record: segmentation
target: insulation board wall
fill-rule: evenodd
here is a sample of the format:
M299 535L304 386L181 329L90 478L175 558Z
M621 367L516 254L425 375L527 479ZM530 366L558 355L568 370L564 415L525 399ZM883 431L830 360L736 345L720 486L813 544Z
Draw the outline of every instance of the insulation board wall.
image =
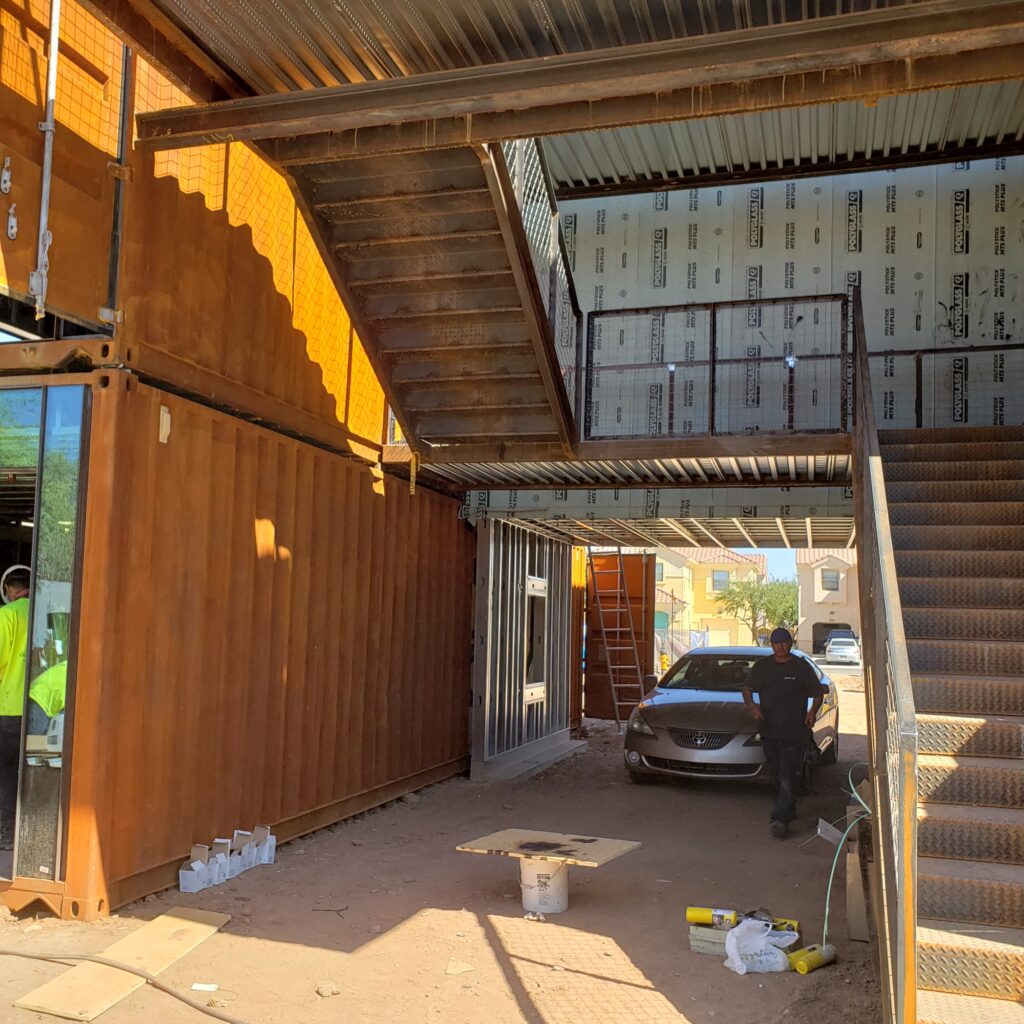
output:
M588 521L609 518L635 519L686 518L706 519L725 518L839 518L853 516L852 490L849 486L801 487L760 487L691 488L501 490L468 492L459 515L474 521L489 516L543 520L575 520Z
M915 427L915 352L921 352L923 426L1024 423L1024 393L1013 384L1024 376L1024 350L964 352L965 347L1018 344L1024 308L1019 282L1024 258L1024 156L884 171L570 201L561 204L563 228L583 312L751 298L845 293L853 284L861 285L867 338L871 351L896 353L871 361L880 426ZM749 374L741 368L720 378L718 398L728 431L750 429ZM612 410L621 407L613 391L624 387L622 375L597 374L594 398L600 403L596 436L613 436ZM627 331L617 352L603 357L626 363L651 362L651 329ZM681 347L689 340L698 360L707 325L694 323L677 331ZM664 415L657 403L640 411L654 435L664 432ZM832 345L835 331L823 325L804 346ZM698 379L692 414L698 434L705 411ZM838 376L825 374L820 385L838 402ZM742 328L719 333L743 348L749 343ZM806 407L811 389L797 385L797 400Z

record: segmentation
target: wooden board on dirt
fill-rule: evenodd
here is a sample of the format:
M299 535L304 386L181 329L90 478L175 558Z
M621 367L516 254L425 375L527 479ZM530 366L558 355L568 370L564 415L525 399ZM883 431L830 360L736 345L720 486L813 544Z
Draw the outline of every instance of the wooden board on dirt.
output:
M15 1006L73 1020L90 1021L146 983L143 977L86 960L14 1002ZM230 915L186 908L174 908L97 954L153 974L159 974L214 934L230 920Z
M596 868L640 846L639 842L615 839L517 829L505 829L457 846L457 851L501 855L521 859L539 859L586 867Z

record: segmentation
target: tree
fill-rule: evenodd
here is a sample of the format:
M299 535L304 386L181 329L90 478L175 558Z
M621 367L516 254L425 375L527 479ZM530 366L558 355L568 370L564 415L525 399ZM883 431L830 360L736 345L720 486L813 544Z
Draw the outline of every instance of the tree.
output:
M766 594L765 609L767 624L772 627L782 626L794 631L799 621L798 598L798 586L795 578L786 580L769 580L765 586Z
M728 588L717 595L717 601L725 611L742 622L750 629L753 642L758 643L760 637L769 627L784 626L791 629L796 626L798 619L797 584L795 580L769 580L756 578L734 581Z

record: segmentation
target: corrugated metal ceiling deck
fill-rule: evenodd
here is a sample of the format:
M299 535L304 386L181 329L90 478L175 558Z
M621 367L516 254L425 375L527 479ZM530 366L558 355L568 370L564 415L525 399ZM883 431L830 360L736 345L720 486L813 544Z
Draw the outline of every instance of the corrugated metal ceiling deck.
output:
M1024 81L1008 82L882 97L874 107L853 101L615 129L546 138L543 143L555 187L562 193L599 185L651 188L702 175L815 167L860 159L926 154L989 143L1001 145L1024 140Z
M590 546L659 547L748 547L771 548L799 548L820 546L839 549L852 547L856 541L853 517L823 517L772 519L768 518L718 519L611 519L571 520L563 518L533 518L514 516L512 520L553 538ZM694 543L685 539L680 533L689 534Z
M518 462L451 464L427 463L420 470L425 475L432 475L461 486L484 489L555 487L698 486L796 484L848 484L851 480L851 456L833 454L813 456L802 455L786 456L692 458L556 462Z
M241 0L231 4L197 3L192 0L156 0L156 5L255 93L270 93L386 78L743 29L877 9L903 7L919 0L685 0L485 0Z

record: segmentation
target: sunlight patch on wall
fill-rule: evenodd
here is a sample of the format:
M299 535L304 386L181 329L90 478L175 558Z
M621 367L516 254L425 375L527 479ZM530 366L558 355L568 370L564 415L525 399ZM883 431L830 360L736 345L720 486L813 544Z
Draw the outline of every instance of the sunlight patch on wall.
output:
M336 417L358 435L378 440L384 413L384 396L361 343L351 330L351 322L305 222L299 214L286 179L244 143L154 153L156 177L174 177L183 192L202 194L208 210L224 210L232 227L246 227L251 231L253 249L270 263L275 289L290 301L293 327L304 335L308 357L320 367L323 387L334 401ZM138 63L136 108L140 112L190 105L189 97L141 59Z
M57 123L112 156L116 153L118 132L122 50L121 42L72 0L65 0L62 9L60 54L55 112ZM20 11L0 9L0 84L39 108L41 116L44 105L50 0L27 0Z

